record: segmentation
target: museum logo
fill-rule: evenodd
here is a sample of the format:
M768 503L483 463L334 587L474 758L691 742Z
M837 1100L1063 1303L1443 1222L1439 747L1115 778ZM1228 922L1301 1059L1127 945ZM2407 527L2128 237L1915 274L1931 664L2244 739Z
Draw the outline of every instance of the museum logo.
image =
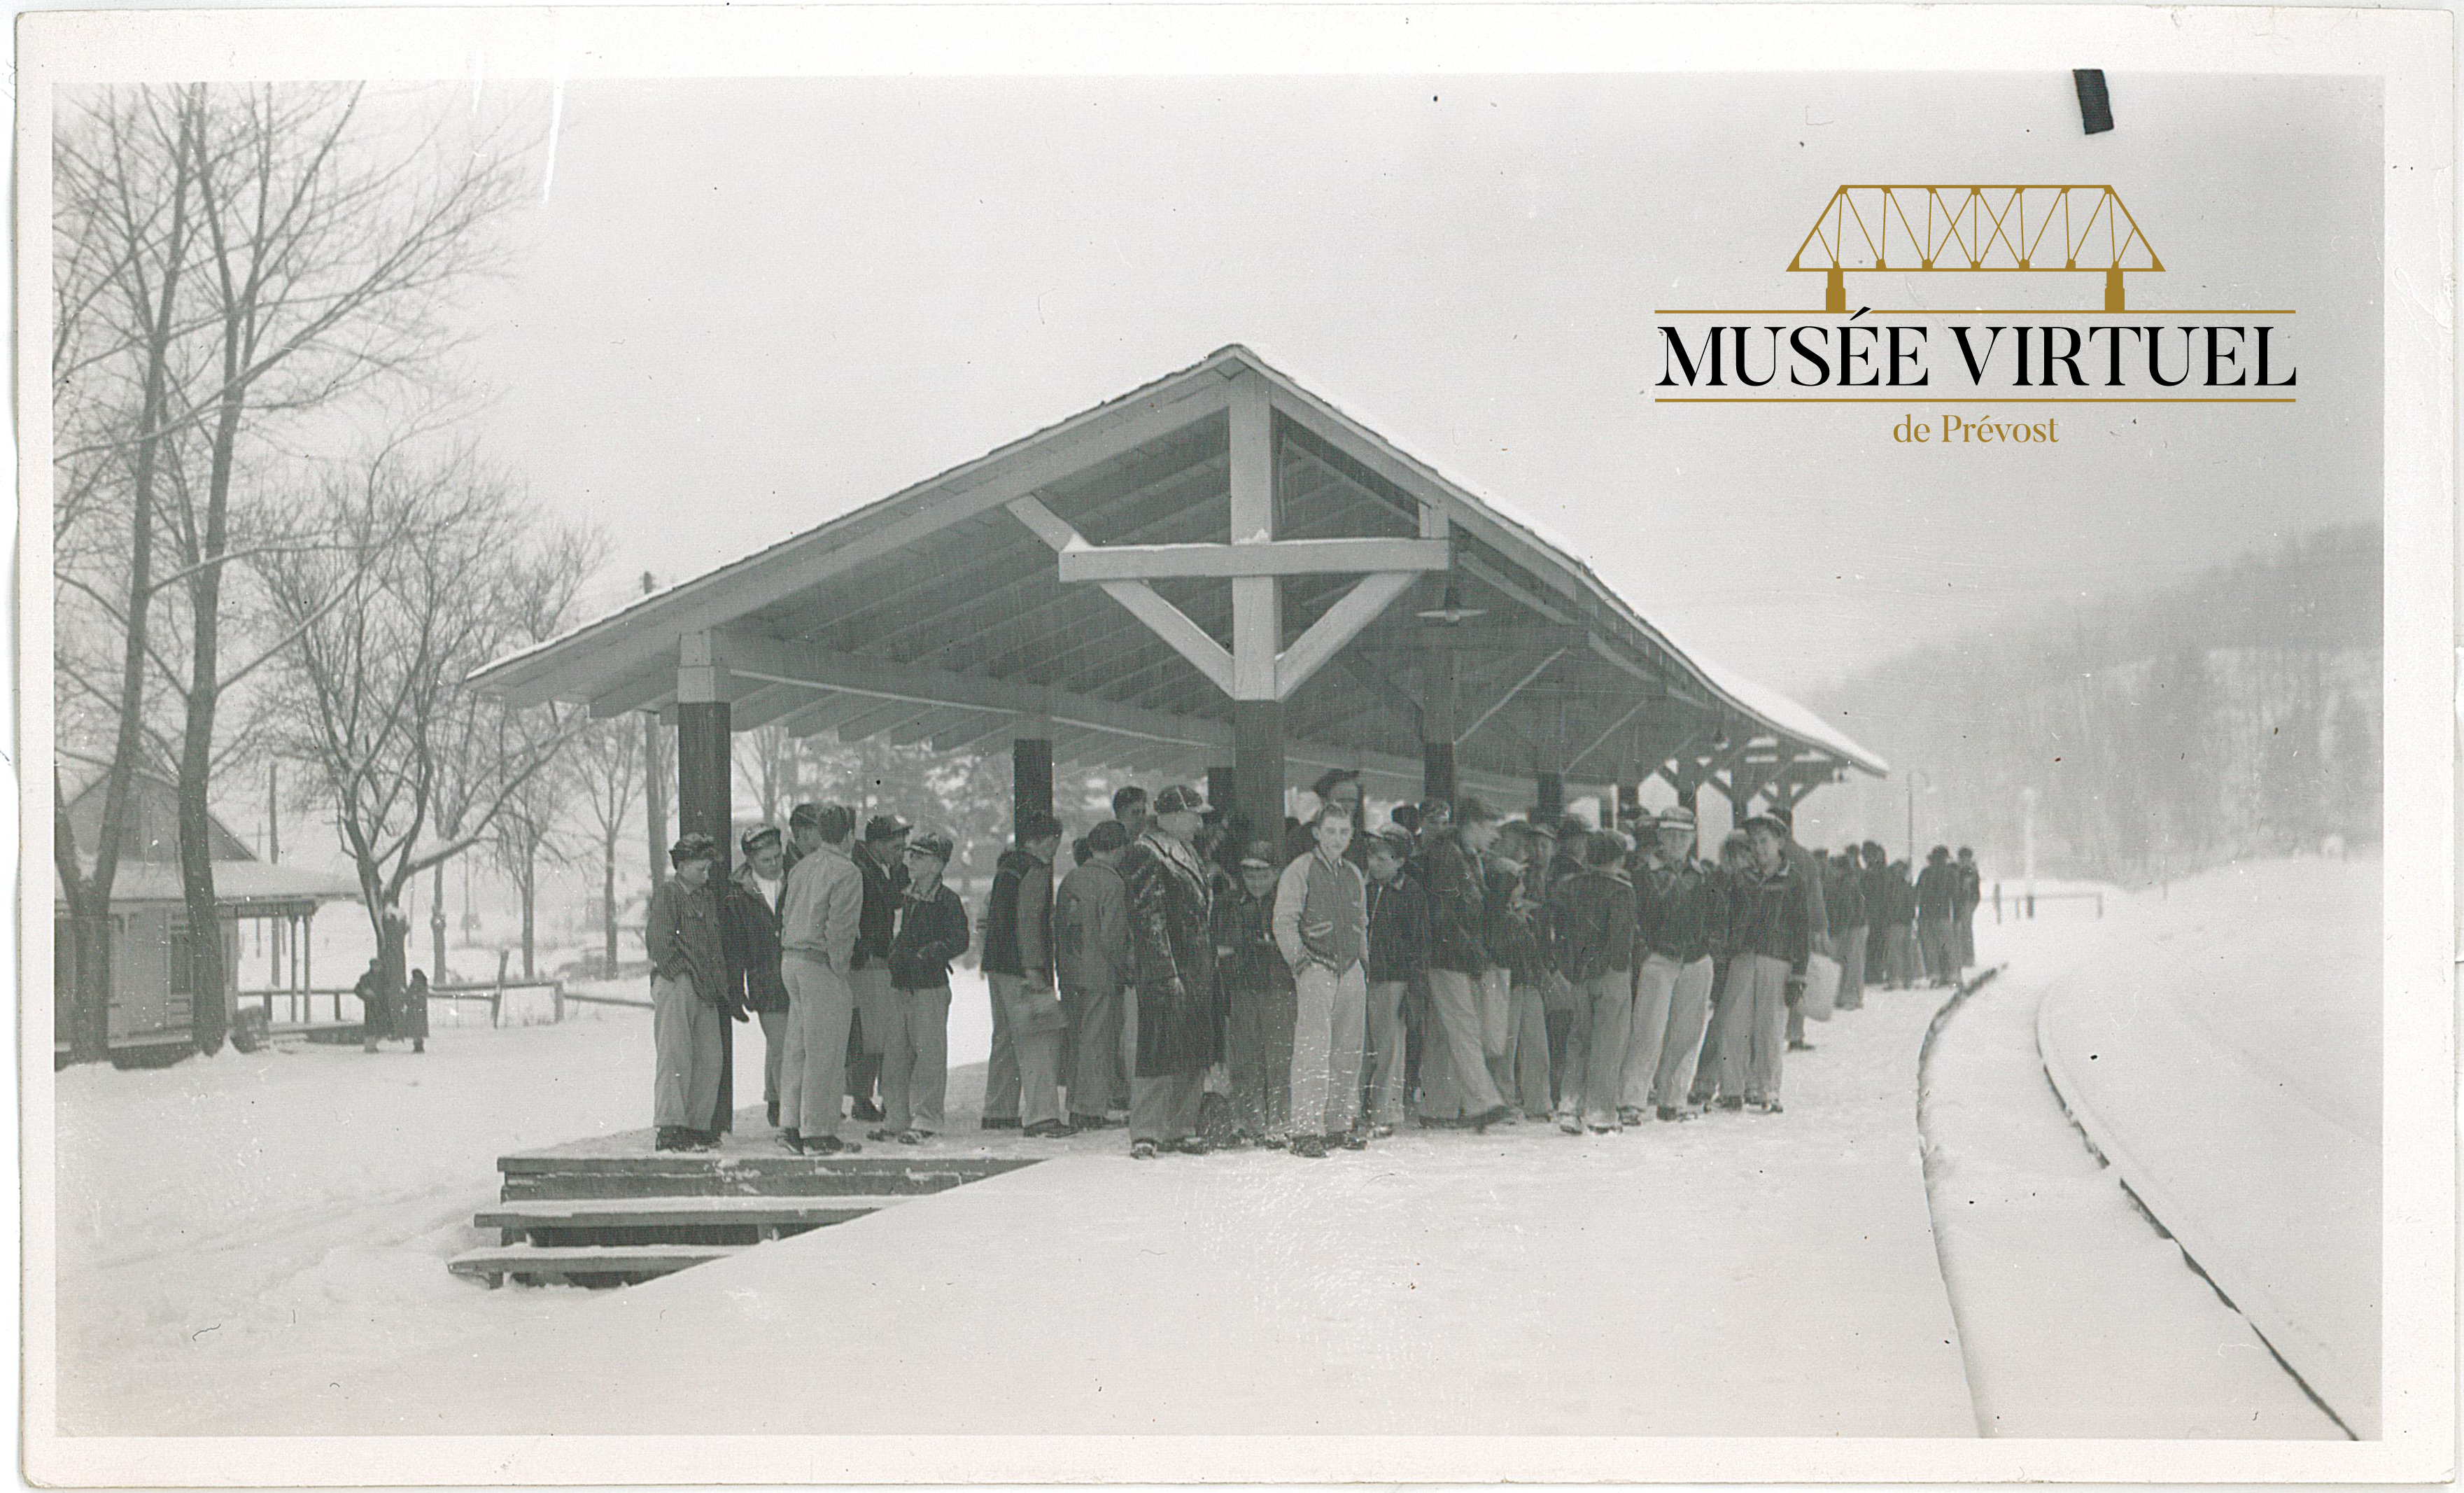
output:
M2132 281L2167 269L2141 227L2112 186L1841 186L1833 192L1786 270L1824 275L1823 311L1658 310L1658 403L2293 404L2297 378L2282 310L2131 311ZM1877 308L1916 276L1969 275L1979 294L1958 298L1986 307L2013 274L2101 278L2101 308L1947 311Z

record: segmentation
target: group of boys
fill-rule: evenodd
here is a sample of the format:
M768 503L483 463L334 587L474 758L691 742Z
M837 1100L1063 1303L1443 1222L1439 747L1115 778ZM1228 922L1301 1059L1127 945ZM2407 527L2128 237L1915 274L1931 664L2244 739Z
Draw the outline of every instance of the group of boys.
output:
M1860 1004L1869 937L1878 971L1904 957L1920 891L1870 844L1832 859L1796 845L1785 808L1749 818L1713 866L1699 859L1690 809L1627 818L1623 830L1540 812L1506 823L1476 799L1400 805L1383 830L1365 834L1359 779L1338 772L1318 782L1319 812L1261 839L1185 785L1116 793L1113 816L1076 841L1074 868L1054 882L1062 825L1030 814L997 867L980 931L994 1025L982 1125L1048 1139L1126 1124L1135 1157L1265 1144L1309 1158L1364 1147L1406 1122L1484 1129L1523 1116L1577 1134L1692 1119L1710 1108L1778 1113L1784 1053L1806 1049L1798 1008L1815 952L1839 955L1841 1006ZM857 841L851 809L803 803L783 835L766 823L743 831L741 868L724 889L710 886L718 847L706 835L684 836L650 908L659 1147L706 1150L726 1127L724 1022L759 1016L766 1037L765 1099L782 1147L816 1155L859 1149L838 1134L848 1098L869 1139L919 1144L944 1124L950 963L971 945L965 910L942 879L952 842L877 815ZM1975 873L1966 852L1936 883L1948 889L1942 960L1957 959Z
M730 1125L727 1023L759 1019L765 1036L764 1108L784 1150L828 1155L862 1149L839 1134L852 1094L856 1119L884 1122L871 1138L918 1142L942 1121L950 963L969 947L969 922L956 893L940 881L955 845L946 834L917 834L892 815L874 816L858 841L855 811L840 804L796 805L784 835L774 824L753 824L739 836L740 866L730 881L716 881L721 847L707 833L682 835L670 855L675 873L653 890L645 931L652 966L655 1142L659 1150L708 1151Z

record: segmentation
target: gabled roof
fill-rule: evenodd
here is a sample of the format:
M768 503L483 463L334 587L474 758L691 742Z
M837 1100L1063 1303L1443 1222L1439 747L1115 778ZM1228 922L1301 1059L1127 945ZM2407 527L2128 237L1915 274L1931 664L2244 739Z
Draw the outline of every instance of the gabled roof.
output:
M488 665L472 677L518 703L587 701L603 715L658 706L672 695L678 636L714 628L741 637L754 665L739 671L736 720L932 741L942 749L991 741L1018 715L1060 723L1056 752L1082 760L1228 760L1230 701L1095 586L1059 582L1052 555L1003 505L1032 495L1098 544L1222 542L1228 524L1222 457L1229 381L1254 374L1267 384L1279 437L1278 536L1415 535L1431 509L1452 529L1460 601L1483 619L1453 635L1466 659L1458 695L1459 769L1468 782L1526 780L1541 755L1554 755L1575 781L1632 780L1674 751L1749 746L1763 764L1886 772L1885 762L1793 702L1683 649L1538 525L1441 472L1243 347L1238 345L887 497ZM1288 756L1299 764L1363 766L1397 779L1418 777L1416 695L1397 682L1444 579L1425 577L1286 703ZM1342 597L1351 579L1293 576L1283 582L1285 633L1294 635ZM1193 582L1156 582L1155 587L1210 635L1229 639L1230 604Z

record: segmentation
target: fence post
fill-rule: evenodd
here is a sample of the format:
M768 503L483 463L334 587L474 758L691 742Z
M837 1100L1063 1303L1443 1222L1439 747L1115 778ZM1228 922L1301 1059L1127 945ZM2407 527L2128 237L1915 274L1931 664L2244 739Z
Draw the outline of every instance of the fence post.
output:
M2101 920L2103 914L2103 900L2101 890L2096 895L2097 917Z
M500 1026L501 1003L503 999L510 951L500 951L495 989L491 999L492 1029Z
M561 1024L564 1014L564 995L561 978L552 985L552 1023Z
M2031 892L2026 898L2026 917L2032 921L2036 915L2036 896Z
M1995 922L1998 926L2002 921L2002 897L2000 885L1998 881L1993 885L1993 893L1992 898L1995 916Z

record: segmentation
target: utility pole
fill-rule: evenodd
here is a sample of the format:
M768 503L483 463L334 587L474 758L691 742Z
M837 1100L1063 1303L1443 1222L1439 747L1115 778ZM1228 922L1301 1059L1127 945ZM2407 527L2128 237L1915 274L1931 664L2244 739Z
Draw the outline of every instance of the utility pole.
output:
M1907 778L1906 824L1906 860L1912 870L1918 866L1916 855L1916 838L1914 824L1914 808L1917 790L1921 783L1929 790L1932 785L1928 775L1920 769L1911 769Z
M646 806L649 884L654 890L662 880L666 861L667 779L668 769L662 722L657 711L644 712L644 765L647 790ZM642 575L642 590L646 596L657 589L653 574L647 571Z

